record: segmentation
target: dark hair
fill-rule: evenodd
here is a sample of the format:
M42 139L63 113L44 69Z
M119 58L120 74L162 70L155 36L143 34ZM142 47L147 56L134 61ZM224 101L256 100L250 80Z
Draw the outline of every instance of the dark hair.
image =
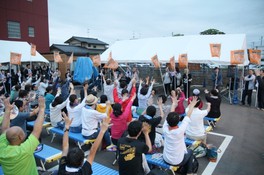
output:
M70 106L74 106L74 102L76 98L77 100L77 96L75 94L71 94L73 95L70 95L69 99L70 103Z
M120 88L125 88L127 85L126 81L121 81L120 84Z
M141 87L140 94L145 95L147 94L148 90L148 88L147 87L143 87L142 89Z
M23 101L21 100L15 100L14 104L15 104L18 109L21 107L23 107Z
M141 132L142 126L142 122L136 120L131 122L130 123L128 126L128 133L130 137L135 137Z
M84 154L83 150L79 149L81 148L76 147L74 148L73 148L70 150L69 151L67 155L67 165L68 167L77 168L81 167L83 163L84 158Z
M45 76L42 76L40 80L40 82L44 82L45 78Z
M29 84L25 85L25 90L29 92L30 90L31 92L31 86L32 85Z
M214 96L218 96L218 94L217 90L213 89L213 91L212 89L210 93Z
M19 98L23 98L27 96L28 95L28 91L24 90L20 90L19 93Z
M111 80L109 79L107 79L106 82L107 85L110 85L111 84Z
M178 73L179 71L179 67L176 67L175 69Z
M169 126L172 127L177 126L179 122L179 115L175 112L170 112L167 117L166 119Z
M63 98L61 96L57 96L52 103L52 107L54 107L58 105L63 103Z
M121 115L122 113L122 109L121 111L122 107L121 104L117 103L116 102L113 106L113 114L117 117Z
M153 106L148 106L146 110L146 114L152 117L153 118L155 116L156 112L156 108Z
M106 95L101 95L100 98L100 103L106 103L108 99Z
M167 99L168 98L164 95L159 95L158 98L162 98L162 102L163 104L166 103Z
M31 86L31 90L35 90L33 89L38 85L34 84Z
M84 81L83 86L86 86L84 85L89 84L88 81Z
M121 92L121 94L122 96L127 93L128 93L128 90L127 89L123 89Z
M15 90L17 91L21 89L21 86L19 85L15 85Z
M54 89L50 86L49 85L46 89L46 92L49 92L53 90Z
M199 96L197 99L197 102L195 106L194 107L196 108L200 106L201 102L201 98Z

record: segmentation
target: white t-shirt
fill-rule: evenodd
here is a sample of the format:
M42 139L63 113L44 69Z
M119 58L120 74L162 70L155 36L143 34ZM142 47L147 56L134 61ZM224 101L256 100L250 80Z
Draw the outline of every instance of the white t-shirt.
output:
M104 95L106 95L109 101L112 103L114 102L113 93L114 88L114 84L108 85L105 83L104 86Z
M50 116L51 124L53 127L57 127L57 123L61 121L62 121L62 117L61 110L65 107L69 100L69 98L67 98L67 100L62 103L57 105L58 106L53 107L51 102L50 107Z
M164 143L163 158L167 163L174 165L176 165L182 162L185 153L187 153L187 149L185 144L184 135L186 129L191 120L190 119L190 118L186 116L179 127L179 128L171 130L169 130L169 126L166 120L163 126Z
M70 104L69 100L66 106L68 113L68 114L70 121L73 117L73 120L71 124L71 127L77 127L81 125L82 124L81 119L82 109L85 105L86 98L84 98L82 102L76 106L72 108L71 106L70 108Z
M198 108L194 108L190 118L191 120L191 121L187 128L186 133L187 135L194 136L201 136L205 135L205 131L203 118L206 116L207 116L208 112L207 110L201 110ZM186 108L186 113L188 112L189 108Z
M86 136L90 136L91 135L95 132L97 132L98 124L98 122L102 121L103 119L107 117L107 114L105 113L101 113L91 108L89 109L85 107L83 107L82 110L81 121L82 119L82 135Z

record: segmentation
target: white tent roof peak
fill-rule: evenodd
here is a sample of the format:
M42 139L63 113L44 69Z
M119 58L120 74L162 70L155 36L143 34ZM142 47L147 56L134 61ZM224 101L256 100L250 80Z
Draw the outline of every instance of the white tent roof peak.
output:
M117 41L106 50L101 56L102 62L106 62L110 51L112 53L112 57L120 63L131 62L151 62L151 57L157 54L160 62L169 62L169 60L173 55L177 63L179 54L187 53L188 57L189 63L200 63L223 64L230 64L230 50L244 50L246 60L244 64L248 64L247 58L246 35L244 34L226 34L224 35L191 35L172 37L163 37L149 38ZM216 57L211 57L210 46L211 43L221 43L221 54L220 58Z
M5 63L10 62L10 52L13 52L22 54L21 58L21 62L43 62L48 63L49 61L47 60L41 55L37 52L36 51L36 56L31 56L31 45L26 42L20 41L14 41L0 40L0 63Z

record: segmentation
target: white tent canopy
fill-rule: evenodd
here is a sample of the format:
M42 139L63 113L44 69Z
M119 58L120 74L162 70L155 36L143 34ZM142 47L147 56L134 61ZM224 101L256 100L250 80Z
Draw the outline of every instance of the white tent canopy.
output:
M22 62L42 62L49 63L49 61L47 60L41 55L37 52L36 51L36 56L31 56L30 50L31 52L31 46L27 42L13 41L0 40L0 63L5 63L10 62L10 52L13 52L22 54L21 61Z
M104 52L101 56L102 62L107 62L107 59L110 52L112 52L112 56L116 61L120 63L139 62L151 62L151 57L157 54L159 61L164 63L169 61L172 56L175 56L175 61L178 62L178 58L179 54L187 53L189 63L205 63L226 65L230 65L230 50L244 50L245 55L244 56L245 60L244 65L248 64L247 53L246 38L246 34L228 34L226 35L192 35L186 36L168 37L152 38L129 40L117 41ZM213 43L221 43L221 54L220 58L216 57L211 57L210 46Z

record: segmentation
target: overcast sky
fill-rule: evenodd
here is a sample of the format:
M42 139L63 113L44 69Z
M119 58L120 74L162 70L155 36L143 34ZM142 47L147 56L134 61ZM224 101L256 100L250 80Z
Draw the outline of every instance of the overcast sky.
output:
M260 37L264 35L264 0L173 0L92 0L48 0L50 44L62 44L72 36L91 37L97 38L111 45L118 40L125 40L133 38L143 38L156 37L171 36L173 31L174 34L197 35L202 31L210 28L214 28L229 34L245 33L247 36L248 47L252 47L253 43L260 46Z

